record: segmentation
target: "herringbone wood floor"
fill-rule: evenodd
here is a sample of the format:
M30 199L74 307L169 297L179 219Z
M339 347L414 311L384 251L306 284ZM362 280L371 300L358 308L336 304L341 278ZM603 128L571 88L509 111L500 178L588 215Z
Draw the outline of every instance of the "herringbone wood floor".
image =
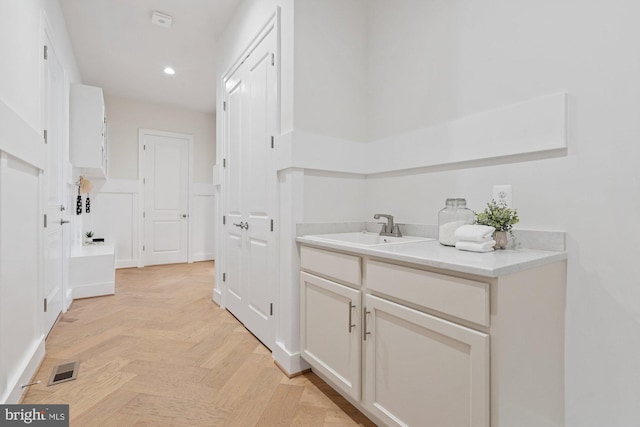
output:
M64 314L47 339L47 355L36 377L43 382L30 388L23 403L70 403L71 426L333 426L375 425L312 373L289 379L274 365L270 352L229 313L212 303L213 262L198 263L118 270L116 277L116 295L75 301L69 311ZM48 387L47 382L54 366L66 361L80 359L79 375L76 380Z

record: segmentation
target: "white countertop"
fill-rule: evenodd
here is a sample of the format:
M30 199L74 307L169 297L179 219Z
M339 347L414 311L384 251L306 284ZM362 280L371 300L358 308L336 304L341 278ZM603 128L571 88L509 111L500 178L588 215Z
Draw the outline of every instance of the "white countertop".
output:
M296 237L297 242L307 245L384 259L405 262L430 267L477 275L485 277L497 277L559 261L565 260L567 256L566 252L561 252L525 249L510 249L484 253L477 253L458 250L452 247L443 246L436 240L377 246L359 246L332 241L323 240L311 235Z

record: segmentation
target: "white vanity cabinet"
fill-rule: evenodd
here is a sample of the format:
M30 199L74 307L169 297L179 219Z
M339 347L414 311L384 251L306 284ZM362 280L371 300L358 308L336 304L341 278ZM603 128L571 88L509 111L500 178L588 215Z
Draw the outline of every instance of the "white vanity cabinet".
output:
M525 268L520 264L494 276L431 267L396 259L387 259L373 250L338 249L301 245L301 354L314 370L379 425L394 426L483 427L556 427L564 424L564 314L566 271L565 260L556 258ZM494 263L515 254L490 254L484 260ZM459 255L452 249L451 257Z
M388 426L414 426L429 425L444 427L489 427L489 335L430 314L409 307L401 302L397 303L382 297L366 294L364 324L364 367L365 377L364 406ZM375 261L367 261L365 267L368 290L404 299L413 305L426 308L436 306L445 313L455 312L458 316L476 318L481 321L488 319L489 291L487 284Z
M73 84L70 90L70 160L73 166L81 169L81 175L92 177L105 178L107 171L107 133L106 118L103 92L101 88L87 85Z
M361 258L343 254L320 251L313 248L302 247L301 264L311 272L326 271L326 276L345 281L349 286L306 272L301 272L301 351L305 359L318 371L342 391L354 399L361 400L361 291L356 288L360 285Z

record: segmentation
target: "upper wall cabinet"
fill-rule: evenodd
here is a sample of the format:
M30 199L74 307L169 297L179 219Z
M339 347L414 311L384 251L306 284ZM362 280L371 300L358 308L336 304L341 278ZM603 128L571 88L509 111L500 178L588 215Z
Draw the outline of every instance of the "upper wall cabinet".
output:
M71 88L70 95L70 160L73 166L80 168L83 175L95 177L106 178L107 170L107 128L103 92L101 88L90 86L73 84Z

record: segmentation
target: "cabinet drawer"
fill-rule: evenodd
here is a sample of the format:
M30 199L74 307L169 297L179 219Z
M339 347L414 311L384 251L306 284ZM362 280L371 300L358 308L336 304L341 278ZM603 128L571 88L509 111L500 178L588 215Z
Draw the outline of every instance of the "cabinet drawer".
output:
M348 255L305 246L301 246L301 268L306 271L355 285L361 287L361 258L357 256Z
M489 326L489 311L490 305L489 284L396 265L373 261L367 261L366 268L367 288L372 290L415 304L466 320L485 326Z

